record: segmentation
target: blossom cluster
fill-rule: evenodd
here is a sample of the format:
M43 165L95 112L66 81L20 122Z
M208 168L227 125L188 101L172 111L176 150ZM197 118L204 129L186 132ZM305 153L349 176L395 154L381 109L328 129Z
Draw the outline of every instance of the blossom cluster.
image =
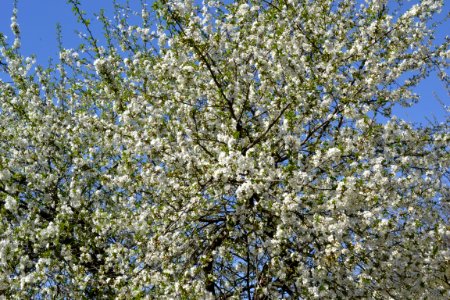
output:
M396 4L386 0L298 0L276 1L162 0L133 13L128 6L117 3L114 21L101 14L97 17L105 29L105 39L96 39L78 1L72 0L73 9L87 30L81 47L60 50L60 61L53 67L36 66L36 59L20 54L20 31L15 10L12 17L13 45L0 33L0 69L9 79L0 79L0 294L13 299L143 299L355 299L446 299L450 298L449 155L450 134L447 122L416 126L393 116L391 110L394 105L411 105L419 99L412 89L435 69L447 83L448 42L433 43L438 25L433 23L443 4L441 0L415 1L395 9Z

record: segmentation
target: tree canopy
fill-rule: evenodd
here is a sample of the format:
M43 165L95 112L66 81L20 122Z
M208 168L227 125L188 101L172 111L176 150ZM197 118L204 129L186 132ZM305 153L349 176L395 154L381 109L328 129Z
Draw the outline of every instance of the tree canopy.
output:
M225 1L159 0L148 5L142 0L142 11L133 11L126 3L114 2L115 14L111 19L102 10L94 21L85 13L79 0L68 0L82 27L80 46L69 50L60 45L60 59L47 66L37 65L36 58L22 56L16 8L11 21L12 39L0 34L0 261L0 293L11 299L203 299L446 299L450 296L449 159L449 120L416 126L391 115L394 105L413 105L419 98L412 89L432 72L437 72L448 88L449 41L435 42L435 34L442 29L435 17L444 1L426 0L409 3L381 0L277 0ZM93 23L101 24L104 36L96 36Z

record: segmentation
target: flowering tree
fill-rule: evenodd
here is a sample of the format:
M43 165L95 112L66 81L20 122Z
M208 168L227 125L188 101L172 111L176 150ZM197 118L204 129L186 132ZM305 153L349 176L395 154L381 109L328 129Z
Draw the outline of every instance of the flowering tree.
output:
M20 55L20 31L14 10L11 26L14 35L12 43L0 34L2 79L0 88L0 294L13 298L136 299L147 298L340 299L354 298L389 299L443 299L450 296L449 241L449 133L447 123L416 127L391 116L391 108L396 104L409 105L419 98L410 90L433 70L448 84L448 40L442 44L433 43L436 15L443 1L425 0L408 7L386 1L320 0L258 0L237 2L162 0L136 14L128 6L115 3L115 19L98 14L106 39L98 39L78 1L70 0L74 12L84 29L79 49L60 49L60 61L51 67L35 66L35 58Z

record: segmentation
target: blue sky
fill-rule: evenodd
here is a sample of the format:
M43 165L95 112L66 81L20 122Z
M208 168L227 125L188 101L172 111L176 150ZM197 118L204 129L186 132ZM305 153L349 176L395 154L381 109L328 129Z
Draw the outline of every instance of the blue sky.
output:
M50 57L57 57L56 24L60 23L62 26L64 48L74 48L80 41L75 32L76 29L82 30L81 25L77 24L76 19L66 1L60 0L19 0L18 8L19 10L18 21L21 27L22 41L22 51L25 55L36 54L37 58L39 64L45 64ZM436 98L435 95L448 106L450 106L450 98L445 89L444 85L438 78L435 73L422 82L416 90L421 97L421 101L410 109L398 108L393 111L396 115L411 122L419 122L426 123L428 118L436 117L440 121L444 121L446 114L445 110ZM0 3L0 32L4 33L8 36L12 36L10 29L10 19L13 6L13 0L2 0ZM92 16L92 13L97 12L102 8L111 11L112 1L101 0L93 1L82 1L84 10ZM446 22L447 27L443 26L438 35L438 40L442 41L446 36L450 35L450 22ZM449 14L450 8L450 1L445 1L446 3L443 11L438 18L443 19L446 14ZM139 1L130 1L136 3Z

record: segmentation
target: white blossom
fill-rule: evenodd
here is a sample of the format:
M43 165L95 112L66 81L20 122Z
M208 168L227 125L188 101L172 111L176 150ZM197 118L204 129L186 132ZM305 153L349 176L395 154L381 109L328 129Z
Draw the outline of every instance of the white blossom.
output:
M59 50L59 62L49 67L32 67L43 63L41 58L22 56L20 30L16 9L11 20L12 40L0 34L0 68L5 74L0 81L0 291L8 299L52 298L165 299L370 299L449 299L448 262L450 256L448 182L450 136L447 122L433 122L417 126L392 115L392 107L413 105L420 98L413 92L422 79L437 70L444 83L448 66L448 43L437 39L443 27L434 20L444 1L432 0L392 3L388 1L258 1L247 2L174 0L154 2L153 8L115 5L113 20L98 15L98 24L91 23L78 1L69 1L81 24L82 46ZM105 35L95 37L100 27Z
M15 198L8 195L5 200L5 207L7 210L14 211L17 209L18 205L17 200Z

